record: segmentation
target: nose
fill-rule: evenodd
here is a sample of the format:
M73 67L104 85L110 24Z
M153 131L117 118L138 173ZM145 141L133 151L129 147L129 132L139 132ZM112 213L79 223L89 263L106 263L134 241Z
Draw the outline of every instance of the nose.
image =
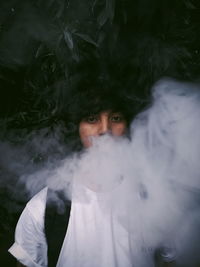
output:
M99 133L97 134L102 135L103 135L110 132L111 128L110 130L110 125L109 120L107 116L106 116L102 118L100 122L99 129Z

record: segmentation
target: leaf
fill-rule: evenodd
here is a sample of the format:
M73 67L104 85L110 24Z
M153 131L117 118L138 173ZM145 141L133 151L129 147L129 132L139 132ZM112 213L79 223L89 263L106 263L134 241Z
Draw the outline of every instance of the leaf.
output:
M185 3L186 8L193 10L196 8L194 4L193 5L192 1L186 1L184 0L184 5Z
M62 33L58 38L57 40L56 47L58 49L63 38L63 37Z
M66 29L65 31L64 29L63 36L64 34L64 39L70 50L73 50L74 44L72 36L70 32Z
M105 8L98 17L97 20L97 21L101 28L104 24L105 24L108 18L107 10Z
M89 35L78 33L73 33L85 41L97 47L98 47L98 44L94 41L92 39Z
M50 0L47 2L47 6L50 7L54 4L55 0ZM41 2L42 2L42 1L41 0Z
M56 14L56 18L59 18L57 19L61 18L62 15L64 11L65 7L65 2L63 1L61 1L60 6L58 9L57 13Z
M115 11L115 0L106 0L106 9L109 19L110 17L111 23L114 17Z
M94 0L92 7L92 11L94 14L94 9L98 1L99 0Z
M44 47L43 44L40 44L35 54L35 58L38 58L41 54L43 50Z
M98 23L100 26L101 27L106 23L108 19L112 22L114 17L115 11L115 0L106 0L106 5L105 7L100 14L97 19Z

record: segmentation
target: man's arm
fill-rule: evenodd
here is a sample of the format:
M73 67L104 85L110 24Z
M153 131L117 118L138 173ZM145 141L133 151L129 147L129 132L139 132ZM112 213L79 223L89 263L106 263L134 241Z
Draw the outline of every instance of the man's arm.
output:
M16 227L15 234L15 240L14 244L10 247L8 251L17 259L17 261L22 263L15 264L17 267L28 266L33 266L34 261L36 266L38 264L37 259L41 259L40 262L42 266L47 266L47 247L44 230L44 213L46 205L46 200L47 188L45 188L36 195L28 202L19 219Z

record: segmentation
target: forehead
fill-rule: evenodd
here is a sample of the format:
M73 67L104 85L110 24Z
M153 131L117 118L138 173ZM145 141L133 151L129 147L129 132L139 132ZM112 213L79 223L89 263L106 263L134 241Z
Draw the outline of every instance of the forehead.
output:
M102 110L95 112L88 112L89 115L106 115L117 114L124 115L122 114L124 113L119 110L113 110L109 109L111 110Z
M120 115L124 117L125 117L125 115L122 111L115 109L117 110L113 109L114 110L110 109L108 110L98 110L94 111L94 110L89 111L84 114L83 114L82 118L88 117L91 116L109 116L113 115L117 114L115 115Z

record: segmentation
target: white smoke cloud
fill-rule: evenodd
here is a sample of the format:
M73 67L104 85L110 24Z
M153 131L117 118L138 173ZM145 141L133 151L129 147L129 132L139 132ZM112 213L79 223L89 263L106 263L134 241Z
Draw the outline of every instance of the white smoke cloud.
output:
M64 190L74 202L86 205L90 202L91 192L95 197L104 216L112 211L112 215L129 235L129 240L131 249L130 256L136 264L135 266L151 266L152 259L155 250L165 247L163 254L172 258L175 256L180 266L194 266L199 259L197 255L199 239L200 214L199 207L200 201L199 197L200 187L200 129L199 125L200 111L200 86L192 84L179 82L171 79L162 79L152 88L152 103L150 107L136 117L131 126L131 138L125 137L114 138L108 135L94 138L92 147L80 154L76 154L61 161L57 167L45 168L29 176L20 177L25 181L28 190L38 190L45 186L49 187L55 190Z

